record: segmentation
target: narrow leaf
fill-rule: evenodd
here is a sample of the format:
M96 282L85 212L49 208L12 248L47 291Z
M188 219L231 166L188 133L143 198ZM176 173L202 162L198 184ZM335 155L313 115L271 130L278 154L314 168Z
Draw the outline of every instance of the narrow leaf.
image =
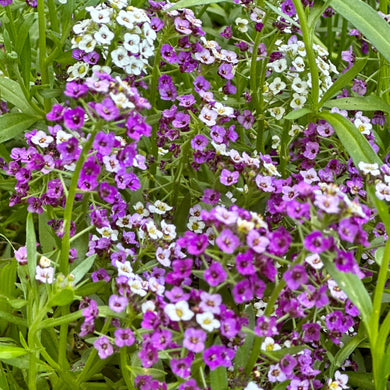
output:
M74 290L71 288L64 288L64 289L57 291L55 295L50 299L49 304L51 306L62 306L67 305L73 302L74 298Z
M74 277L74 283L77 284L85 275L91 268L93 265L96 257L96 253L83 261L71 271Z
M340 91L354 79L356 75L362 71L367 62L367 59L361 59L356 61L354 65L346 72L339 77L325 93L322 98L320 102L320 107L329 99L333 97L336 93Z
M4 346L0 345L0 360L16 358L20 356L24 355L28 352L24 349L19 347L8 346Z
M284 119L291 120L295 120L300 118L303 116L308 114L312 112L309 108L302 108L300 109L294 110L290 112L285 116L284 115Z
M28 271L31 282L35 280L36 267L37 263L36 238L33 220L33 214L29 212L27 216L26 229L26 245L27 249L28 267Z
M18 108L24 113L33 115L36 114L35 110L31 106L25 98L19 83L13 80L2 77L0 77L0 98L12 104Z
M39 118L27 114L21 113L8 113L0 116L0 142L2 143L9 140L14 138L20 134L25 131L39 119Z
M223 390L228 389L227 371L225 366L220 366L210 372L211 390Z
M372 96L360 97L350 97L331 100L324 103L324 106L328 108L336 107L340 109L349 110L372 111L382 111L390 114L390 105L385 102L377 96L371 95Z
M382 17L378 15L377 11L361 0L331 0L330 5L334 10L350 22L371 42L382 55L390 62L390 43L389 39L390 33L390 27Z
M319 115L320 118L326 120L334 129L338 137L346 150L350 155L356 167L360 161L371 163L377 163L382 166L382 162L366 139L354 125L347 119L341 115L336 113L322 112Z

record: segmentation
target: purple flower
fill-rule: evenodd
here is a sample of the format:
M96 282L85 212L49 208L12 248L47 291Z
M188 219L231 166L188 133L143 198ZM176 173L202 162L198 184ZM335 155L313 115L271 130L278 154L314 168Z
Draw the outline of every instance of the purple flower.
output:
M280 369L287 375L285 376L290 376L293 372L294 367L297 365L297 360L292 356L288 354L285 354L279 362Z
M233 232L229 229L224 229L220 234L216 240L216 243L220 249L224 252L229 254L233 253L236 248L240 245L240 241L238 237L232 233Z
M204 272L204 277L206 281L209 285L213 287L217 286L221 284L225 281L227 277L227 273L226 272L220 263L216 262L212 262L208 269L207 268Z
M321 253L329 249L331 244L331 240L324 237L320 231L315 231L307 235L304 239L304 246L307 250L312 252L315 253Z
M32 213L42 214L44 210L43 211L42 205L42 201L37 197L30 197L27 199L28 205L27 211L31 212Z
M15 258L21 266L22 265L26 265L28 262L27 253L27 249L24 245L14 252L14 254Z
M308 342L318 342L320 339L320 333L321 327L319 324L315 323L307 323L302 325L302 329L304 333L303 336L303 340L305 343Z
M101 336L94 342L94 346L95 348L98 352L98 354L101 359L105 359L114 353L113 348L113 347L110 343L108 338L105 336Z
M298 264L293 267L285 272L284 274L284 278L288 287L292 290L298 289L301 285L305 284L308 280L308 277L305 268L301 265Z
M88 87L84 84L75 81L71 81L66 84L66 88L64 92L65 95L71 97L75 99L86 96L88 93ZM52 111L54 107L55 106L53 106Z
M210 88L210 84L202 75L196 77L193 83L194 85L195 91L197 92L202 91L200 90L206 91Z
M338 250L335 258L334 261L335 264L337 269L343 272L353 272L354 274L354 269L356 262L352 253Z
M215 345L205 350L203 354L203 359L205 363L210 369L210 370L214 370L218 367L224 365L223 362L222 351L223 353L226 347L218 345Z
M243 127L246 129L250 129L251 128L253 124L255 119L251 111L247 110L244 110L242 114L240 114L237 118L238 123Z
M167 44L163 44L161 47L161 55L163 59L167 62L171 64L176 62L177 61L177 57L174 49L171 45Z
M141 360L142 364L143 367L148 368L152 367L158 360L158 351L152 346L151 342L146 342L142 343L142 348L139 353L138 355Z
M116 119L119 115L119 110L111 98L107 97L100 103L96 103L95 108L97 114L107 121L111 121Z
M93 142L93 148L98 151L98 152L104 156L109 155L115 142L115 135L112 133L108 133L108 134L102 131L101 131L97 133Z
M166 329L158 329L152 334L151 339L153 346L158 350L163 350L167 348L172 339L172 334L170 330Z
M277 329L276 317L275 316L269 317L264 316L260 316L257 320L255 329L254 330L255 334L260 337L273 337L271 336L276 335L279 333Z
M230 80L234 77L233 69L233 65L228 63L223 63L219 66L218 71L218 75L225 79Z
M225 169L223 169L221 173L220 180L221 183L227 186L230 186L238 182L239 174L239 172L238 171L230 172L229 170Z
M233 288L232 291L233 298L236 303L239 304L252 300L254 296L252 290L251 285L248 279L244 279L236 283Z
M51 111L46 114L46 116L47 120L55 122L60 122L63 120L63 116L65 108L62 106L58 104L54 104L52 107Z
M114 333L115 339L115 343L118 347L129 346L133 345L135 341L135 338L133 333L131 329L127 328L121 329L123 328L117 328Z
M173 373L178 376L182 378L188 378L191 374L191 365L193 360L194 359L189 356L187 356L187 357L179 359L174 359L174 358L170 360L170 365Z
M218 203L220 197L220 193L219 192L212 189L205 189L204 192L204 194L201 200L205 203L208 204L214 205L214 204Z
M104 268L100 268L99 270L93 272L91 276L92 281L94 282L103 281L108 282L112 279Z
M362 80L358 79L354 79L354 81L353 85L351 89L359 95L362 96L367 92L367 83Z
M128 298L116 295L111 295L109 299L109 305L110 309L118 313L119 313L125 310L128 304Z
M201 134L197 134L191 141L191 145L194 150L198 150L203 151L206 147L208 144L208 138Z
M261 236L259 232L256 230L250 230L246 238L247 243L250 248L257 253L263 253L266 249L270 242L270 241L267 237L263 236Z
M73 109L67 109L64 113L64 123L66 127L73 130L73 129L77 129L81 128L84 124L84 117L85 113L84 109L80 107L77 107Z
M197 353L203 351L205 346L204 342L205 342L207 335L203 330L193 328L189 328L185 330L184 335L183 346L189 350L195 353Z

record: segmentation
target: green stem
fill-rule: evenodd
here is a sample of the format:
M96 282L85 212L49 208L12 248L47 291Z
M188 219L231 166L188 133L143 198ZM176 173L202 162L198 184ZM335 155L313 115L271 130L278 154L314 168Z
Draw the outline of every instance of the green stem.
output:
M49 17L51 24L51 30L57 33L61 32L60 31L60 29L58 15L55 4L54 0L47 0L47 2L49 13Z
M39 64L41 76L42 85L49 86L49 76L48 67L46 61L47 50L46 45L46 24L45 15L44 0L38 0L37 8L38 14L38 19L39 41ZM46 112L49 112L51 108L51 104L50 99L44 97L44 108Z
M312 99L313 109L317 112L319 104L319 83L318 68L315 59L315 55L313 49L313 30L310 31L307 20L305 12L301 0L293 0L294 5L298 16L301 28L303 38L305 45L307 56L309 63L309 67L311 76L312 88Z
M14 44L16 41L17 34L13 16L10 6L7 6L5 7L7 16L8 17L11 31L11 39Z
M94 347L89 355L84 367L83 371L82 371L77 380L78 385L82 383L88 379L88 373L95 363L95 362L97 355L97 351ZM105 321L104 325L101 331L101 334L106 334L109 328L111 322L111 318L107 317Z
M127 368L128 363L127 354L127 347L122 347L120 350L120 366L123 378L126 384L127 388L131 390L135 389L134 384L129 373L129 371Z

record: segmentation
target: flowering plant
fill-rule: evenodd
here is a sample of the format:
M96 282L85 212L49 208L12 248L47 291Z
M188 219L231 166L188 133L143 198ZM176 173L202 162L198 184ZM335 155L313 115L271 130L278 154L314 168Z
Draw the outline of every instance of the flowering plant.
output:
M2 243L0 275L1 388L154 389L285 389L290 390L366 388L386 389L390 371L388 292L390 171L387 119L390 108L388 82L390 45L384 37L390 32L387 1L367 2L360 0L211 1L183 0L177 2L111 0L107 1L1 1L0 104Z

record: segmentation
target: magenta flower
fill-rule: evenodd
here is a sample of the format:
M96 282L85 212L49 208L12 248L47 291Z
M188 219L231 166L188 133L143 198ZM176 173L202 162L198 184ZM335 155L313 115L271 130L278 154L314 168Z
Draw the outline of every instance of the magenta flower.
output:
M307 250L312 252L315 253L321 253L329 249L331 244L331 240L327 238L324 237L320 231L314 231L305 237L304 242L304 246Z
M224 252L229 254L233 253L236 248L240 245L240 241L238 237L232 233L233 232L229 229L224 229L220 234L216 240L216 243L220 249Z
M239 304L252 300L254 296L252 290L251 285L248 279L244 279L236 283L233 288L232 291L233 298L236 303Z
M110 309L114 311L119 313L125 310L128 304L128 298L115 295L111 295L109 299L109 305Z
M293 267L285 272L283 277L286 282L287 286L292 290L298 289L301 285L305 284L308 280L308 277L305 268L301 265L298 264Z
M94 346L95 348L98 352L98 354L101 359L105 359L114 353L113 348L109 340L106 336L101 336L94 342Z
M204 350L205 345L204 343L207 337L207 333L202 330L193 328L189 328L185 330L184 335L183 346L189 350L195 353L196 353L200 352Z
M84 117L85 113L84 109L80 107L77 107L73 109L67 109L64 114L64 123L67 128L72 129L72 130L81 128L84 124Z
M188 378L191 374L191 366L193 359L191 356L187 356L187 357L179 359L174 359L174 358L170 360L170 365L173 373L178 376L182 378Z
M229 170L225 169L223 169L221 173L220 180L221 183L227 186L230 186L238 182L239 174L239 172L238 171L230 172Z
M21 266L22 265L26 265L28 261L27 256L27 249L24 245L17 250L15 250L14 254L15 258Z
M134 335L131 329L127 328L121 329L123 328L117 328L114 333L115 339L115 343L118 347L129 346L133 345L135 341Z
M248 246L255 252L258 253L263 253L266 249L270 242L270 241L267 237L263 236L260 235L258 231L254 230L250 230L246 238Z
M220 263L216 262L212 262L209 268L204 271L204 277L206 281L209 285L213 287L217 286L221 284L225 281L227 277L227 273L226 272Z

